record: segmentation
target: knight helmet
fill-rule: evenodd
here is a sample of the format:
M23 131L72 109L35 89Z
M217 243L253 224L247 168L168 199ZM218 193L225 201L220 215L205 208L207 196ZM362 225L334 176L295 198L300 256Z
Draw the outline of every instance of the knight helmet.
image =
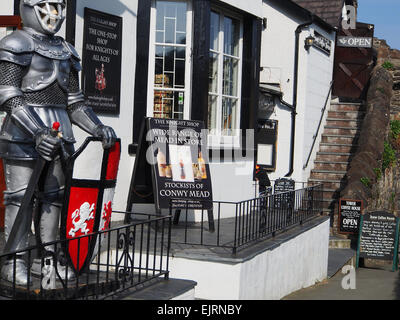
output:
M45 34L52 35L56 34L59 30L65 18L63 11L66 4L66 0L20 0L20 13L24 27L28 27L40 33Z

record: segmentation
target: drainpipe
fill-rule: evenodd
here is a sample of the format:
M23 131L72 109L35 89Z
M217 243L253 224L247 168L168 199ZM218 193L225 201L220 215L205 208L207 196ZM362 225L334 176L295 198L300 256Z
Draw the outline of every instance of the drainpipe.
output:
M290 177L294 170L294 157L295 135L295 129L296 119L297 111L296 113L297 103L298 76L299 62L299 47L300 35L303 29L311 25L314 21L314 15L310 15L310 21L309 21L298 26L295 31L295 51L294 74L293 97L293 102L292 106L288 106L292 109L291 116L291 134L290 155L289 172L284 177Z

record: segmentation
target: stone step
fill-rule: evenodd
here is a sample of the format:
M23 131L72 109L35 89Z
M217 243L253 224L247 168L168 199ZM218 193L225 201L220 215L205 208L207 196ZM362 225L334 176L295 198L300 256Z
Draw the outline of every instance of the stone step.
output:
M325 152L331 152L348 153L355 152L357 148L357 145L349 144L345 144L327 143L321 143L320 146L320 150L318 151Z
M329 240L329 248L335 248L339 249L344 248L350 248L351 246L351 239L348 239L342 235L330 235Z
M323 195L324 199L329 199L338 201L336 200L339 198L340 194L339 195L339 190L329 189L323 191Z
M310 177L309 182L323 184L323 188L329 189L333 189L335 190L340 189L345 182L340 180L331 180L321 179L311 178Z
M329 152L317 152L316 157L316 161L335 162L348 162L351 158L353 155L353 153L349 153Z
M352 144L356 143L359 137L359 135L341 135L327 134L323 134L321 138L321 143L326 143L345 144Z
M349 135L355 136L360 133L360 129L359 128L343 127L338 126L326 125L323 132L324 135L342 135L351 136Z
M362 120L364 117L365 116L365 112L361 111L330 111L332 110L328 111L328 118L347 119Z
M362 122L362 121L354 119L347 119L331 118L327 118L326 121L326 126L333 126L349 128L358 128L361 126Z
M348 167L349 163L345 161L343 162L322 161L315 161L314 164L315 164L314 169L319 170L341 171L346 171Z
M331 103L330 107L330 111L363 111L365 110L365 106L363 104L359 103L341 103L339 104L335 103Z
M310 177L315 179L328 180L340 180L346 175L347 171L338 171L318 170L312 170L311 173Z

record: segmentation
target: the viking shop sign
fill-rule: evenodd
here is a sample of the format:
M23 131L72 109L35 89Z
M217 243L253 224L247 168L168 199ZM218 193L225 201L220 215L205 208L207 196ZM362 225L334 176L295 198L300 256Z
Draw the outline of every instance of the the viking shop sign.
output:
M332 44L331 41L317 32L314 32L314 39L313 46L321 50L325 53L329 55L330 55L331 51Z
M346 36L338 36L337 41L337 46L340 47L362 48L372 48L373 42L373 41L372 37L366 37Z
M122 19L123 18L87 8L85 8L84 17L83 62L82 85L88 105L92 107L94 111L101 113L119 114L120 106L121 63L122 33Z
M362 215L360 219L360 228L357 251L357 258L356 265L359 266L359 258L362 258L393 261L393 270L397 269L398 261L398 244L399 218L388 212L379 211Z
M207 132L202 121L153 118L146 118L145 125L143 125L134 167L128 202L128 212L132 203L150 203L154 201L157 211L170 208L177 209L201 209L208 210L212 209L212 187L207 152Z
M348 234L357 234L359 229L360 218L363 208L363 200L345 199L339 199L339 211L338 215L339 219L339 233Z

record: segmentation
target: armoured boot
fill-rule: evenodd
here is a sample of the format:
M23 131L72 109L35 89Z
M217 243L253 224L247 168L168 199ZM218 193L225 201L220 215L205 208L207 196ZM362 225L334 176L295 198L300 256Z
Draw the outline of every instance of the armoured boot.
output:
M3 279L20 286L28 286L28 279L31 286L32 280L30 279L29 272L29 268L26 263L24 259L19 255L17 255L16 259L13 258L6 260L1 269L1 276Z
M62 252L56 253L51 251L47 251L49 252L44 253L42 258L38 259L34 259L32 264L31 271L32 275L36 277L45 277L50 271L56 279L60 279L64 281L68 280L69 281L76 279L75 274L71 266L67 265L67 262ZM54 262L56 259L56 265Z
M29 269L24 259L22 254L17 254L15 258L15 270L14 267L14 255L10 256L5 262L2 267L1 272L1 277L6 280L11 282L15 282L16 285L26 286L28 283L28 275ZM5 217L5 228L4 226L5 234L5 240L7 241L19 209L19 206L10 204L6 206ZM20 240L19 245L15 248L10 249L13 251L21 250L24 248L28 247L28 234L25 234Z

